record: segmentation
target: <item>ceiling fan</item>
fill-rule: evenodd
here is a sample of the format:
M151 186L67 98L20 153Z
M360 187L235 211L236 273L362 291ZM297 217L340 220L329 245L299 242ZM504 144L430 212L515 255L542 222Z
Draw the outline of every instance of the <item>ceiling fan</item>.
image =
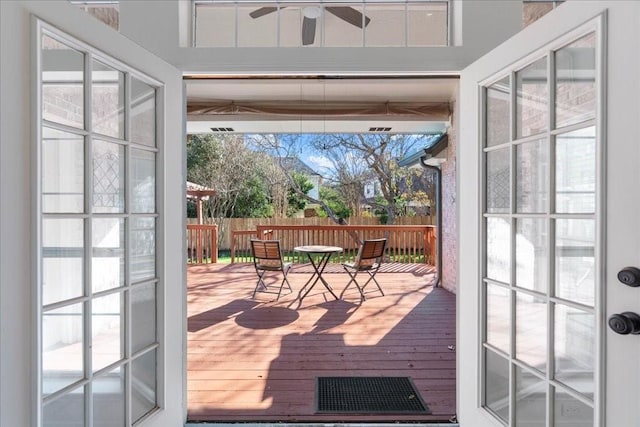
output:
M307 6L302 8L303 17L302 30L302 45L309 45L314 43L316 30L316 24L317 20L322 14L322 9L332 14L350 24L362 29L368 25L371 19L352 7L342 6ZM278 7L261 7L249 13L250 16L255 19L274 12L278 10ZM279 9L283 9L287 6L282 6Z

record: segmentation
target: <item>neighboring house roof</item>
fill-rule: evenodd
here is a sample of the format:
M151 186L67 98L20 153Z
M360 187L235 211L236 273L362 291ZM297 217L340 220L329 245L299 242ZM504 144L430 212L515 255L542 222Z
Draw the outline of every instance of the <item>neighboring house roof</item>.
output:
M280 160L286 169L295 171L304 174L308 176L316 176L320 177L321 175L316 172L310 167L297 157L281 157Z
M434 135L429 135L427 141L424 146L417 151L411 154L406 156L398 162L398 166L410 166L419 164L421 158L426 156L433 157L437 156L440 152L446 148L448 144L447 134L432 134Z

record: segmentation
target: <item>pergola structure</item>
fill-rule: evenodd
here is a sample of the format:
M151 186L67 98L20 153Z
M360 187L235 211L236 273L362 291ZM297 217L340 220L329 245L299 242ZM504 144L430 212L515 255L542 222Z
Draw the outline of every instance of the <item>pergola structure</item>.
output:
M211 197L216 196L216 191L207 187L194 183L187 181L187 198L196 201L197 209L197 224L203 224L202 201L207 200Z

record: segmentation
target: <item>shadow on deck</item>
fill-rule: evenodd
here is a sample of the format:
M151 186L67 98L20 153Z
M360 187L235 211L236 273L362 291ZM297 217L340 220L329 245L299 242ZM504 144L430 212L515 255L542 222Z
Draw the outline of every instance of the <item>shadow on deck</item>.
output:
M361 302L357 291L347 292L343 300L335 300L319 283L298 307L295 300L298 291L311 274L311 266L295 266L289 277L295 292L273 301L273 294L258 294L255 300L250 298L257 279L252 264L188 266L188 420L193 421L246 422L253 421L320 422L378 422L409 421L422 422L447 421L455 412L455 296L444 289L432 287L434 268L426 265L388 263L376 276L385 292L383 297L372 286L365 302ZM375 414L319 414L315 412L315 379L319 376L406 376L411 378L431 411L430 415ZM346 286L347 277L338 265L329 265L325 272L326 278L338 293Z

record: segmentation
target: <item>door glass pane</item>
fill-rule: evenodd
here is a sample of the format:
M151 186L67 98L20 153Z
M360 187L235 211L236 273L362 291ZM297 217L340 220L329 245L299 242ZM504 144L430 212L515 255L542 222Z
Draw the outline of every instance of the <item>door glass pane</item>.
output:
M593 408L576 399L560 389L556 388L555 391L555 399L554 405L555 409L554 418L555 425L561 427L577 427L594 426L594 419Z
M131 218L131 281L135 282L155 277L155 218Z
M153 283L133 286L131 290L132 322L131 320L132 327L131 338L132 352L137 352L156 342L156 285Z
M485 349L485 405L493 411L498 417L507 422L509 415L509 362L505 359L490 350Z
M157 406L156 401L156 349L146 353L132 362L131 369L131 404L132 420L134 423Z
M557 219L556 224L556 293L558 297L588 305L593 306L595 297L595 272L594 241L595 225L594 220L582 219Z
M518 218L516 222L516 285L525 288L537 291L546 294L548 287L548 228L546 219Z
M595 117L596 109L596 71L595 67L596 59L595 49L596 45L596 38L595 33L591 33L557 51L555 61L556 71L556 128L582 122Z
M48 213L84 213L84 136L43 127L42 146L42 211Z
M42 84L42 119L78 128L84 128L84 54L46 35L43 35L41 56L42 60L41 68Z
M506 77L486 89L486 146L492 146L501 144L510 141L510 116L511 97L510 93L509 78Z
M547 308L546 299L528 295L518 292L516 298L516 358L537 369L542 372L546 372L547 352Z
M487 218L487 277L494 280L506 283L510 283L510 263L511 233L509 220L501 218Z
M516 130L518 138L538 134L548 129L548 107L549 103L547 71L547 62L546 58L542 58L516 73Z
M43 408L43 427L84 427L84 387L80 387L64 395L47 404Z
M94 218L92 222L93 256L92 254L92 289L94 293L113 288L124 286L125 280L125 220L121 218Z
M557 136L556 143L556 211L560 213L595 213L596 159L596 150L595 127L589 127Z
M124 146L117 144L96 140L93 145L93 200L92 204L94 213L120 213L124 212L125 188L125 150Z
M131 180L132 184L131 199L132 204L131 209L134 213L155 213L155 153L135 149L131 149Z
M124 135L124 73L114 69L98 61L93 60L92 65L92 119L93 131L101 134L123 139Z
M44 396L51 394L84 378L83 307L81 303L68 306L45 312L42 317L42 346L43 350L42 359L43 379L42 387Z
M546 213L548 210L549 198L548 190L549 176L549 164L548 145L546 141L541 139L536 141L523 143L516 146L516 208L518 213Z
M516 383L516 405L515 410L516 426L540 426L544 427L546 424L546 383L534 375L517 366L515 367Z
M78 297L84 294L83 263L84 259L84 221L80 219L42 219L42 293L43 305Z
M488 213L510 213L510 150L507 148L493 151L486 153L486 205Z
M155 108L155 101L156 93L154 88L137 79L132 76L131 83L131 134L130 138L132 142L155 147L156 143L155 138L155 128L156 124L155 119L156 115Z
M125 420L125 410L124 406L125 394L125 383L124 368L116 368L116 369L98 377L93 380L92 396L93 398L93 427L113 427L126 425Z
M94 299L92 305L92 350L93 372L97 371L121 359L123 355L123 329L124 325L123 318L123 313L124 297L122 293L117 293Z
M594 391L594 359L596 351L595 338L595 323L593 314L576 309L560 304L555 305L555 323L554 327L555 333L555 379L592 398Z
M509 290L497 285L487 284L487 298L486 339L488 343L508 354L510 346L510 312L511 306Z

